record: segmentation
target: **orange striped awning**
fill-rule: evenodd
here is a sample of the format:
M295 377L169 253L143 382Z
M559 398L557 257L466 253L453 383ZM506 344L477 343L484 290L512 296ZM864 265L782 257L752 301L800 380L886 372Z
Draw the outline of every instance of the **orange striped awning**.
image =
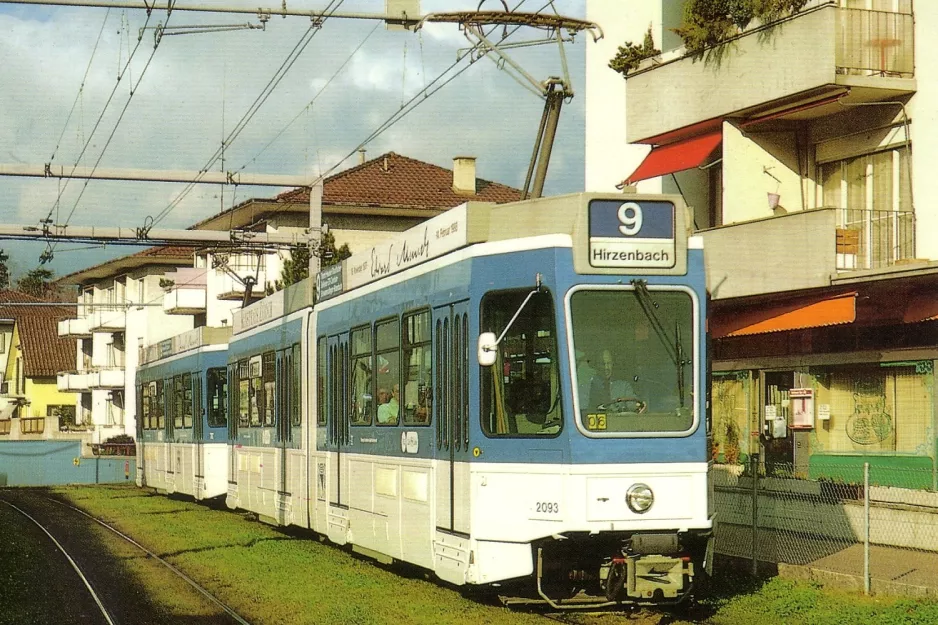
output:
M734 337L852 323L856 320L856 291L818 298L801 298L781 303L762 306L749 306L715 312L711 317L709 325L712 338Z
M919 293L911 297L906 305L903 315L902 323L915 323L938 320L938 296L932 293Z

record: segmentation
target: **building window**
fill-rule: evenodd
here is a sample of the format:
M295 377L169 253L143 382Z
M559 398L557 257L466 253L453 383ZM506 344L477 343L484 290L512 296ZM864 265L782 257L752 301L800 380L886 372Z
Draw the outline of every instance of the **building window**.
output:
M817 442L814 453L889 454L921 455L926 453L921 442L927 439L931 429L933 409L932 391L933 375L927 368L903 363L896 366L865 365L837 367L816 374L817 384L817 403L829 406L826 420L819 422L815 433Z
M819 168L821 202L823 206L838 208L838 228L851 236L851 245L839 260L841 269L863 269L889 266L897 261L914 256L914 223L908 150L904 147L822 164Z

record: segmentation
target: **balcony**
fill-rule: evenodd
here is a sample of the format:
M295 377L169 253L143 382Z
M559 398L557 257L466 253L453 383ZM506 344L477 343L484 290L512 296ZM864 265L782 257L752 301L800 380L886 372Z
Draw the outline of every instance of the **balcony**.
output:
M121 332L125 330L126 326L126 313L123 308L117 309L111 309L100 307L94 310L88 318L88 323L89 329L93 332Z
M59 391L66 392L76 392L87 391L89 387L89 374L86 372L63 372L57 374L57 387Z
M829 115L844 110L833 100L841 97L844 103L879 101L914 92L913 14L841 8L830 2L803 11L771 27L750 30L727 44L719 60L695 58L678 50L646 62L627 79L627 142L668 143L663 134L700 123L729 118L750 120L771 118L808 119Z
M166 314L189 315L204 313L206 312L206 292L205 288L182 288L174 287L165 293L163 299L163 310Z
M84 318L63 319L58 322L58 336L64 338L89 338L92 334L89 328L88 319Z
M116 390L123 389L125 385L125 370L122 368L110 368L106 369L99 369L88 373L88 389L103 389Z
M255 277L255 272L248 270L238 271L238 279L227 273L217 274L215 278L218 287L217 291L219 300L239 300L243 298L245 293L245 288L243 281L246 276ZM265 270L256 272L257 283L252 287L252 298L258 299L264 296L267 279Z
M790 213L783 216L741 223L700 231L706 252L708 286L714 300L830 286L832 280L852 271L875 270L908 263L913 259L915 247L912 213L821 208Z

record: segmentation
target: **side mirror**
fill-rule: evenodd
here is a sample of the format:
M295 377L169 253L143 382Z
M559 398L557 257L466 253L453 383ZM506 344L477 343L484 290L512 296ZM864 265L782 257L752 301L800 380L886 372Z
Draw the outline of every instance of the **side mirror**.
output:
M494 365L497 355L497 350L498 342L494 332L487 332L480 334L478 341L478 359L480 366L487 367Z

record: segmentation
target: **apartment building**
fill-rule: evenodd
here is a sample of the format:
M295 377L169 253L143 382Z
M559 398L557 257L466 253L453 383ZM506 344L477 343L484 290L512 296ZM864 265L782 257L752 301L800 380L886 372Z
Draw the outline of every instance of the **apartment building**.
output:
M903 481L901 468L914 468L934 486L938 476L934 374L938 350L938 212L928 200L933 186L928 166L938 155L938 89L931 26L938 26L938 3L907 0L857 0L811 1L795 13L769 23L752 22L717 47L690 54L673 29L681 25L683 3L676 0L636 3L587 0L588 17L604 26L608 42L587 52L587 190L619 188L682 194L692 209L692 224L705 241L710 295L713 424L717 459L736 463L757 452L768 464L793 467L795 474L857 478L844 474L864 461L896 469L895 480ZM649 27L660 54L645 60L624 78L606 65L624 41L640 42Z
M136 434L135 370L145 349L197 328L231 326L234 311L274 289L290 252L251 248L200 249L175 247L149 249L64 276L61 281L79 288L77 317L59 321L59 336L77 339L75 370L59 374L59 389L80 394L76 407L78 422L90 425L92 443L102 442L115 434ZM390 232L401 231L466 201L510 202L520 199L520 190L476 177L474 157L457 157L452 170L390 152L366 161L363 151L358 165L324 179L322 217L338 247L347 244L352 252L371 247ZM309 188L298 188L271 198L252 198L192 226L204 230L236 230L303 234L309 229Z

